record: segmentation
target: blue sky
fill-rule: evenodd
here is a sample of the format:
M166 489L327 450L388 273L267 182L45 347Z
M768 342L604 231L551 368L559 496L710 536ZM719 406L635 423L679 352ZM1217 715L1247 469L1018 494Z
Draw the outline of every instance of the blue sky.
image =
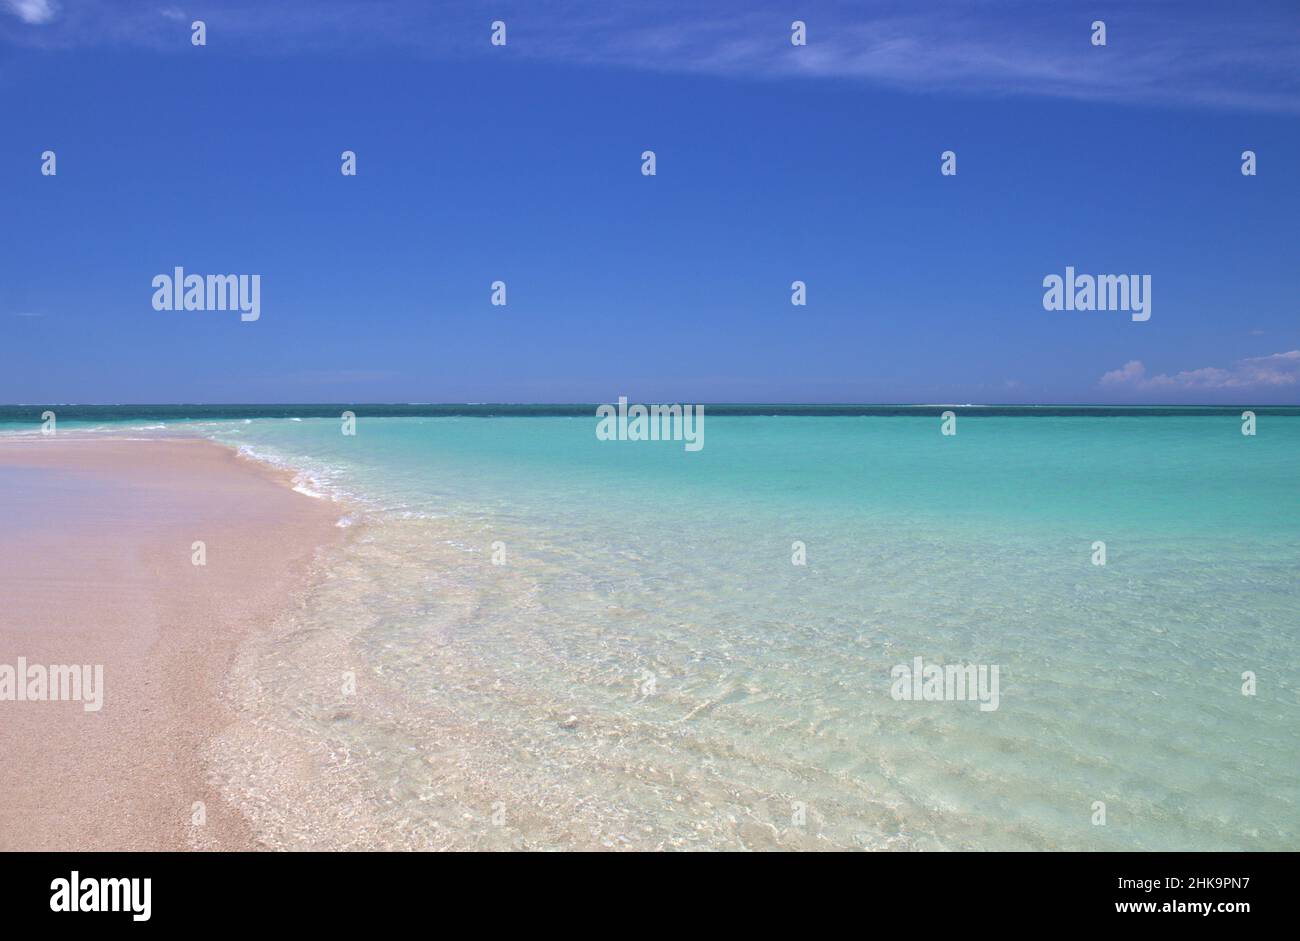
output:
M303 2L175 4L0 0L0 197L8 237L0 257L0 402L293 402L632 401L1300 403L1300 4L1262 2L1237 6L1185 3L711 4ZM1152 319L1136 324L1123 312L1044 311L1042 279L1070 265L1080 272L1151 274ZM179 265L189 272L261 274L261 319L251 324L228 312L154 311L151 280ZM789 45L791 20L808 23L808 47ZM1107 21L1107 47L1089 44L1092 20ZM957 152L957 177L940 176L941 151ZM206 21L208 46L190 45L191 20ZM507 46L489 45L492 20L507 22ZM357 152L358 176L341 176L339 154ZM790 283L807 282L808 306L790 305ZM507 282L508 306L490 305L491 282ZM1258 176L1240 174L1245 149L1258 153ZM657 176L642 177L640 154L656 151ZM44 150L57 153L57 177L39 173Z

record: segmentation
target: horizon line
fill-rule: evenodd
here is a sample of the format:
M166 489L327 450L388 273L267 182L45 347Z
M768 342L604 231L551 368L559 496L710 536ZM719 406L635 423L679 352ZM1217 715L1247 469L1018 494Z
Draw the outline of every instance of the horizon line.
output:
M22 402L0 403L0 409L22 409L46 407L79 408L171 408L186 407L209 408L319 408L329 407L370 408L478 408L523 407L592 408L612 403L595 401L438 401L420 402L335 400L331 401L202 402ZM742 408L778 407L787 408L1149 408L1202 409L1269 408L1300 408L1300 402L1267 404L1198 402L1192 403L1142 402L1138 403L1062 402L1017 403L1013 402L898 402L737 401L647 400L643 403L629 400L629 404L687 404L707 407Z

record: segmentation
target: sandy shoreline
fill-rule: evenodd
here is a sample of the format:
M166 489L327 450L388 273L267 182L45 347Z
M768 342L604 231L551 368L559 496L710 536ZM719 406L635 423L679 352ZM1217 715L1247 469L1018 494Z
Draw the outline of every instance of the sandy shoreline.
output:
M287 476L240 457L228 448L200 439L138 440L36 437L0 441L0 664L103 665L103 709L88 712L80 702L0 702L0 850L145 850L257 848L249 824L218 794L204 760L204 745L230 723L232 717L221 699L222 685L242 639L265 628L302 585L316 550L341 538L337 507L292 491ZM206 565L193 564L195 541L205 543ZM207 822L194 825L195 802L202 802Z

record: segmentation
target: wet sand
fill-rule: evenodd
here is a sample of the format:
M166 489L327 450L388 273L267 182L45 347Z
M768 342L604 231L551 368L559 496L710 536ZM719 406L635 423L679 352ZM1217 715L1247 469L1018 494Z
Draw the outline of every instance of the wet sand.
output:
M149 850L258 848L246 819L222 800L204 763L204 747L233 720L222 700L222 686L240 641L267 626L303 585L317 548L340 538L337 507L293 491L288 479L211 442L194 439L136 440L34 437L0 441L0 664L103 665L103 709L88 712L80 701L0 702L0 850ZM193 564L194 542L206 543L206 565ZM194 823L200 801L205 822Z

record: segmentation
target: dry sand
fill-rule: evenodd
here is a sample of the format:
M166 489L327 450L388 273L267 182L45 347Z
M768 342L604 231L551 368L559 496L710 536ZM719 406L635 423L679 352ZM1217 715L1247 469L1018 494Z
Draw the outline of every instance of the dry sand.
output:
M257 848L247 822L210 786L203 745L232 719L221 698L222 685L240 639L264 628L303 585L316 548L340 538L337 507L292 491L288 480L211 442L196 439L134 440L59 437L0 441L0 664L103 664L105 693L102 711L88 713L79 702L0 702L0 850L148 850ZM207 565L192 565L192 543L206 542ZM192 824L193 806L200 801L206 805L206 824Z

